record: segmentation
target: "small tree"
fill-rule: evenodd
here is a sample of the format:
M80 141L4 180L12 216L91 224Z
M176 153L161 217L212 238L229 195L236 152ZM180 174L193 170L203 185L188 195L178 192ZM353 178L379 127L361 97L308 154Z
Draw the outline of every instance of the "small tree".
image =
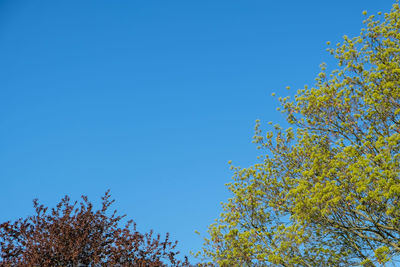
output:
M82 196L82 202L71 204L68 196L64 197L56 207L51 209L39 204L37 200L33 201L36 214L25 219L20 219L12 223L10 221L0 224L0 266L74 266L165 266L169 265L176 266L189 266L187 259L183 262L175 258L178 253L175 249L177 242L170 242L168 233L163 240L159 235L154 236L153 232L142 234L136 230L136 225L131 220L122 228L118 227L123 216L117 216L115 211L109 216L107 211L114 200L110 200L110 195L108 190L102 198L102 209L94 210L92 205L88 200L86 196Z
M257 121L254 142L267 151L260 162L249 168L234 167L234 180L228 187L234 196L223 206L224 211L220 218L209 229L210 238L206 238L203 254L222 266L267 266L343 266L358 265L373 266L398 259L400 252L400 8L396 3L388 14L368 17L365 22L366 28L362 30L360 36L351 39L345 36L343 43L328 51L338 60L338 69L327 75L324 64L315 86L299 90L292 101L289 97L281 98L282 111L292 127L285 129L276 124L273 131L263 134Z

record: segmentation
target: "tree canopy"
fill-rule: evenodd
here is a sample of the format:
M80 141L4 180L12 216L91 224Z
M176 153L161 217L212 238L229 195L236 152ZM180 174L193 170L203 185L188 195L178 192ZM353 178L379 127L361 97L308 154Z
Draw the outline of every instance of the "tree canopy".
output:
M94 210L93 206L86 196L82 196L82 200L78 205L77 201L71 204L69 196L64 197L56 206L50 210L36 200L34 200L35 215L12 222L8 221L0 224L0 266L41 266L45 267L66 266L157 266L189 266L188 260L182 261L177 259L176 242L170 241L168 233L163 239L160 235L154 235L152 231L141 235L136 229L136 224L129 220L124 228L119 227L119 223L124 216L118 216L115 210L111 215L107 212L110 206L115 201L110 199L110 195L107 191L102 198L102 207L98 210Z
M400 253L400 32L400 8L396 2L389 13L367 16L359 36L352 38L344 36L343 41L328 50L337 60L338 68L329 72L323 63L314 86L298 90L293 99L288 96L280 98L281 110L290 126L286 128L276 125L269 131L264 131L258 120L256 124L254 141L263 152L256 164L247 168L231 167L234 171L233 180L228 186L233 195L223 206L223 213L209 228L209 237L205 239L202 255L221 266L345 266L358 265L373 266L396 260Z

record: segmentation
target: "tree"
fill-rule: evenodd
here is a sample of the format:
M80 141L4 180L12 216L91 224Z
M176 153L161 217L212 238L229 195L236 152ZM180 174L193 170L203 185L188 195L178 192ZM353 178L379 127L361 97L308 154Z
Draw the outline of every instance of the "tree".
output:
M234 171L233 181L227 186L233 195L223 206L224 211L215 223L211 225L201 254L221 266L345 266L358 265L373 266L395 260L400 254L400 46L400 9L397 2L389 13L369 17L364 21L365 27L355 39L344 36L343 42L327 50L338 60L338 68L329 73L323 63L321 72L317 77L315 86L299 90L292 101L290 97L280 98L281 110L291 127L285 128L276 125L266 134L257 120L254 141L264 152L258 163L248 168L232 167Z
M70 199L67 195L51 210L34 200L35 215L24 219L20 219L12 223L10 221L0 224L0 266L52 266L165 266L169 265L176 266L189 266L187 259L183 262L176 259L176 255L180 253L175 250L177 242L170 242L168 233L163 240L160 235L154 236L153 231L143 234L139 233L136 229L136 225L130 220L122 229L118 226L124 216L117 216L115 210L111 215L107 215L107 211L114 200L110 200L110 195L108 190L102 198L102 209L94 210L92 205L86 196L82 196L81 203L70 203Z

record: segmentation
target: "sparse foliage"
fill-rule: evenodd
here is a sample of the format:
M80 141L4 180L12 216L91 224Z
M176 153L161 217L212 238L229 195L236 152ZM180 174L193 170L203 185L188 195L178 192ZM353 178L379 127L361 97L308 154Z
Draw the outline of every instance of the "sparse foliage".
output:
M232 167L234 171L233 181L228 185L233 197L223 205L224 211L221 216L209 229L210 238L206 238L202 254L221 266L349 266L354 265L377 266L398 259L400 252L400 54L400 9L397 2L388 14L367 17L364 28L359 37L351 38L344 36L344 41L328 51L338 60L338 69L328 73L324 64L314 87L299 90L292 101L289 97L281 98L281 109L291 127L286 129L276 125L273 130L264 134L258 121L254 141L265 152L259 163L248 168Z
M159 235L154 235L152 231L142 234L137 231L134 223L130 221L122 228L118 227L123 216L117 216L115 211L109 215L107 211L114 200L110 200L110 195L107 191L102 200L102 206L100 210L94 210L93 206L84 195L80 203L71 203L68 196L64 197L56 207L51 209L39 204L38 200L34 200L34 206L36 214L25 219L20 219L14 222L7 222L0 224L0 266L39 266L43 267L68 266L174 266L189 266L187 259L183 262L176 258L178 253L175 249L177 242L170 242L168 233L163 240Z

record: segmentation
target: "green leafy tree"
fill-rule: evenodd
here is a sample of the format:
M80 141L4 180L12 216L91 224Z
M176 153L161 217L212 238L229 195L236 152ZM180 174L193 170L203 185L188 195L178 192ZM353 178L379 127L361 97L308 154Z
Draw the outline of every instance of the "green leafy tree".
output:
M345 37L336 47L327 49L338 60L338 68L329 73L323 63L315 85L298 91L293 100L288 97L280 98L281 110L291 127L285 129L276 124L270 132L263 132L257 120L254 141L264 152L258 163L248 168L232 167L234 173L233 180L228 186L233 195L223 206L224 211L210 228L201 254L221 266L349 266L353 265L376 266L398 259L400 252L400 44L400 7L395 3L390 13L369 17L364 21L365 27L356 38Z

